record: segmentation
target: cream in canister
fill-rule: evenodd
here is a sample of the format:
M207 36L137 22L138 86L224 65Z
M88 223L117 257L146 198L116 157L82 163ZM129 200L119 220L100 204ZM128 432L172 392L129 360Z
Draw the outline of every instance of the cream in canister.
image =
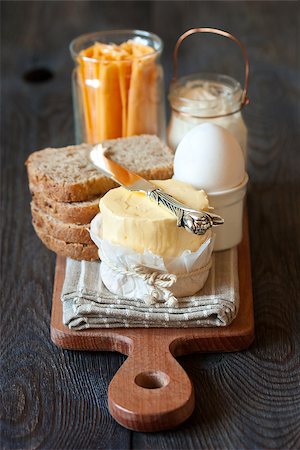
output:
M239 83L232 78L224 75L206 74L196 74L184 77L171 84L169 99L172 111L170 122L168 128L168 144L174 151L181 140L191 129L200 124L210 122L221 126L229 130L236 139L242 149L245 161L246 159L247 135L247 129L242 117L240 109L243 92Z

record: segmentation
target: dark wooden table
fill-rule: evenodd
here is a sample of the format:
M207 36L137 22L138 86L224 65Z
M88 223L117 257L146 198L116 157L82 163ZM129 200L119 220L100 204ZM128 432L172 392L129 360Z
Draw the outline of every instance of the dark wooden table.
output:
M299 2L152 2L42 1L30 2L2 1L2 82L2 117L1 140L2 161L1 206L1 299L2 317L1 334L2 360L2 447L6 449L125 449L129 448L150 449L261 449L266 448L295 449L300 447L299 331L300 255L300 147ZM111 28L139 28L157 32L165 42L164 61L167 87L171 77L171 54L177 35L193 26L216 26L235 33L247 46L251 61L250 96L251 104L243 114L249 129L249 157L248 170L251 180L248 194L256 329L256 341L249 350L239 353L183 356L180 361L194 382L196 393L196 409L191 418L179 429L153 434L131 432L116 424L108 413L106 392L109 382L124 359L120 354L64 351L51 344L49 333L50 314L55 258L39 241L32 228L29 205L30 199L24 162L30 152L48 146L62 146L74 142L70 76L72 64L67 47L72 38L85 32ZM204 69L226 73L242 78L242 62L240 53L231 42L214 37L195 36L181 50L181 74Z

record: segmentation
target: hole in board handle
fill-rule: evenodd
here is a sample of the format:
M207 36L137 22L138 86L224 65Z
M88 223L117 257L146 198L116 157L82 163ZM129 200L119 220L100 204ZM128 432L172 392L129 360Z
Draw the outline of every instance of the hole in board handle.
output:
M160 371L149 371L147 372L142 372L135 377L135 383L139 386L143 388L150 389L156 389L161 388L167 385L170 381L168 375Z

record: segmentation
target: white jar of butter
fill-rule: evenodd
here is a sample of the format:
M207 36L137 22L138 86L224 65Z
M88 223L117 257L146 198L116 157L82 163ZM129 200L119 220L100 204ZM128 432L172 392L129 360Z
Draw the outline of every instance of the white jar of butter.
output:
M187 31L179 38L174 49L174 73L173 80L170 87L169 98L171 109L171 116L167 132L168 145L175 151L179 143L186 133L199 124L206 122L211 122L221 126L227 129L235 136L241 147L246 161L247 144L247 129L241 113L243 106L248 103L247 91L249 70L249 62L245 47L240 41L229 33L224 31L212 28L195 28ZM242 49L245 62L245 84L243 89L238 81L226 75L203 73L198 73L177 79L177 55L179 47L183 40L190 35L198 32L211 33L217 34L229 38L237 43Z

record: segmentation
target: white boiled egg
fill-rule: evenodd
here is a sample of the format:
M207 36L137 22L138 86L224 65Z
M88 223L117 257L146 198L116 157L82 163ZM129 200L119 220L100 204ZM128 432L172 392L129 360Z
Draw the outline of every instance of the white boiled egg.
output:
M176 150L174 160L174 178L193 185L197 189L203 189L209 193L227 190L237 186L243 181L245 174L245 163L242 150L236 138L226 129L218 125L207 122L195 127L186 134L180 142Z

